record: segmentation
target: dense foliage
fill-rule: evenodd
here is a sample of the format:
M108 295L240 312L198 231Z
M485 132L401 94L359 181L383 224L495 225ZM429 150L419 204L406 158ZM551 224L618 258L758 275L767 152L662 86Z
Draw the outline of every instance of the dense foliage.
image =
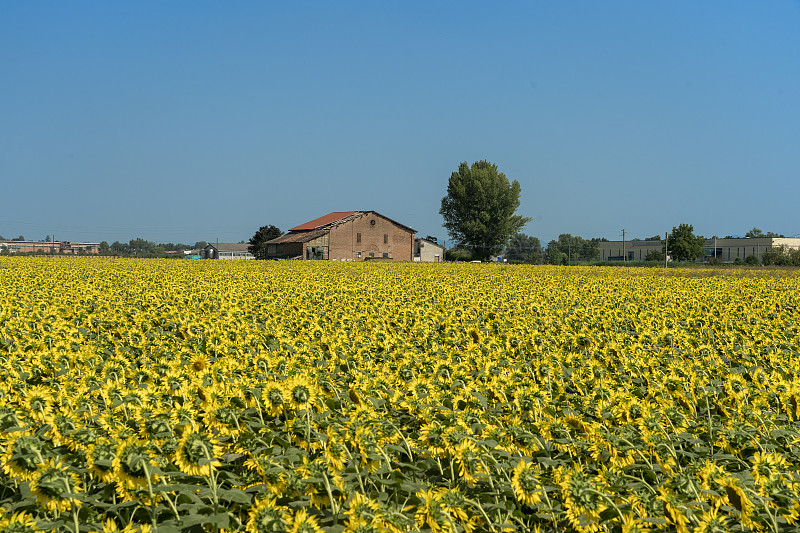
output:
M249 241L248 251L255 256L256 259L267 259L268 246L267 241L274 239L282 235L283 233L279 228L273 225L260 227Z
M667 240L668 254L674 261L692 261L703 256L704 250L705 237L699 236L695 236L693 226L689 224L681 224L677 227L674 227Z
M457 264L387 264L138 260L81 258L0 258L0 531L130 531L436 531L795 531L800 513L800 385L798 381L800 278L793 272L577 268Z
M521 187L517 180L509 181L505 174L499 171L497 166L485 160L468 165L465 161L460 164L457 172L453 172L449 179L446 196L442 198L440 212L444 220L443 224L455 244L465 247L475 259L487 259L503 250L512 235L520 231L530 219L515 214L520 204Z

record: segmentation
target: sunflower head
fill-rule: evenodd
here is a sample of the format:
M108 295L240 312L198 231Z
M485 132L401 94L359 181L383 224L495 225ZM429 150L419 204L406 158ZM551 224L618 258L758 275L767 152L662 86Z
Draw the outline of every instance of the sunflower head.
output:
M348 503L349 508L346 512L350 524L371 523L375 520L379 506L377 502L360 493L355 493Z
M93 475L104 482L111 482L114 477L114 468L113 463L115 458L118 444L108 439L101 439L90 447L86 456L89 470Z
M80 501L74 498L74 494L79 491L77 474L71 472L67 466L49 459L37 472L31 482L31 491L36 497L41 505L52 511L58 511L63 512L69 510L73 505L80 506Z
M268 386L264 389L263 396L264 404L269 413L273 416L278 416L283 412L285 400L285 396L283 388L277 383L275 383Z
M153 465L153 461L152 452L144 445L135 439L127 439L118 446L113 462L115 478L119 481L126 487L130 489L136 486L142 487L146 485L148 476Z
M214 438L200 431L187 431L181 440L175 453L176 463L181 470L190 475L201 475L206 476L210 475L211 469L219 467L221 464L217 458L222 455L222 447L220 447Z
M21 480L31 480L38 470L41 463L48 454L46 444L39 436L32 435L27 432L22 432L9 439L10 443L6 444L6 451L0 458L0 460L6 473Z
M532 507L536 504L541 502L542 487L538 477L539 472L534 464L523 459L519 461L514 470L512 481L512 487L517 498L522 504Z
M284 532L289 530L288 516L287 507L275 505L275 499L264 499L252 506L249 512L249 518L246 527L246 531L250 533L263 533Z
M26 390L23 403L32 418L39 421L44 421L47 416L51 413L55 399L53 393L47 388L43 386L35 386Z
M38 528L36 520L29 514L25 511L7 515L5 515L0 518L0 531L11 533L39 533L44 530Z

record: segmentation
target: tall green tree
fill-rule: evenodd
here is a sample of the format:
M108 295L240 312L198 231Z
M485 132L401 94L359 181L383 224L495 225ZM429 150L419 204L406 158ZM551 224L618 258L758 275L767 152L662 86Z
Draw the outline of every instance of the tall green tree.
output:
M259 227L261 228L250 239L248 249L257 259L267 259L267 247L266 242L282 235L283 232L277 227L273 225Z
M520 204L521 188L517 180L510 181L494 164L484 160L468 165L465 161L460 164L457 172L452 172L447 189L447 195L442 199L440 213L444 219L444 225L453 241L469 249L474 258L486 259L500 252L513 234L519 232L531 218L514 215Z
M516 233L511 237L506 249L505 256L510 261L518 261L528 263L536 263L541 255L542 249L540 240L536 237L530 236L520 233Z
M668 240L667 252L672 259L678 261L687 261L696 259L702 256L705 242L705 238L701 236L695 236L693 226L689 224L681 224L677 227L674 226Z

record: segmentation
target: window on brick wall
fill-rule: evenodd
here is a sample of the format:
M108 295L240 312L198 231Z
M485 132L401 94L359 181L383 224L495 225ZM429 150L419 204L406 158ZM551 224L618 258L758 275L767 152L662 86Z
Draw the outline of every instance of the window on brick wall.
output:
M357 243L361 243L361 233L357 233L356 236L356 241Z
M384 234L383 238L384 244L388 244L388 234Z
M362 254L363 253L359 251L355 253L357 258L361 258Z

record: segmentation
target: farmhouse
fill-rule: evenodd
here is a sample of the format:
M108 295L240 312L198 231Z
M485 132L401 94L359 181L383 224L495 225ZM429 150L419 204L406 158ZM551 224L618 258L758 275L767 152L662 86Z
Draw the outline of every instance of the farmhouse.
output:
M349 211L345 212L334 212L292 228L285 234L267 242L267 258L276 259L329 260L338 261L388 260L395 261L411 261L414 253L414 238L415 230L374 211Z

